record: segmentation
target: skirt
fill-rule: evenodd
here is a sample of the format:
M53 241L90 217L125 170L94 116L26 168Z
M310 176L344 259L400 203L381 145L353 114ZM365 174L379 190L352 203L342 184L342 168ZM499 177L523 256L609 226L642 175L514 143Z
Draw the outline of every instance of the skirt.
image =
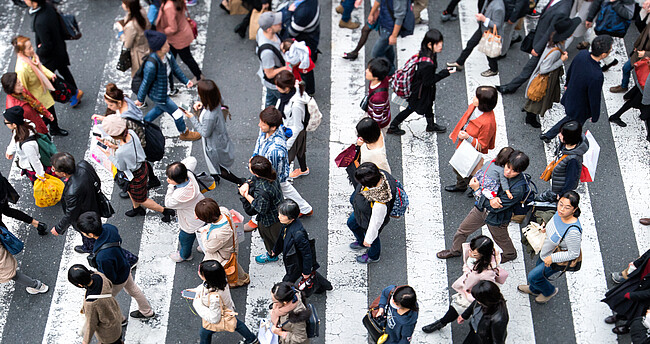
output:
M561 97L560 82L560 78L564 75L564 71L562 67L561 67L549 73L549 79L547 87L546 93L543 98L539 101L535 102L529 99L528 98L524 106L524 110L541 116L543 117L546 111L552 107L554 103L559 102Z
M137 170L133 171L133 177L129 184L128 188L128 192L134 202L139 203L144 203L148 198L148 192L147 188L148 180L148 164L142 163L140 167Z
M21 169L21 176L27 176L33 184L36 181L37 177L35 172L30 170L25 169ZM44 169L45 173L56 177L59 178L59 177L55 175L52 171L52 167L50 166L46 166L48 167L44 167Z

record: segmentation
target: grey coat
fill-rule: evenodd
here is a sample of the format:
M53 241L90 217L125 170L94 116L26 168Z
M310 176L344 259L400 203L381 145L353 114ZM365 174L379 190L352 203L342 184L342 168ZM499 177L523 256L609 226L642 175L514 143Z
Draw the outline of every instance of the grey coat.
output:
M220 166L227 168L232 166L234 162L234 146L228 134L224 117L220 106L219 106L211 111L203 109L200 116L200 120L195 116L191 117L190 119L194 127L202 135L202 142L210 174L214 174L221 175Z
M528 89L533 79L541 74L547 74L563 66L563 62L561 59L562 52L564 51L564 45L559 44L555 46L548 46L548 44L541 55L540 53L540 59L528 82L526 89L525 96L527 99ZM555 47L559 48L561 50L556 50L549 54Z
M539 19L533 41L533 49L538 53L544 50L545 47L548 43L550 36L554 31L554 25L558 19L564 16L569 16L573 4L573 0L556 0L552 6L542 12L542 14Z
M481 11L489 21L488 26L483 25L483 23L479 23L482 31L490 30L496 25L498 34L501 35L503 26L505 19L505 5L503 0L492 0L486 2L482 11Z

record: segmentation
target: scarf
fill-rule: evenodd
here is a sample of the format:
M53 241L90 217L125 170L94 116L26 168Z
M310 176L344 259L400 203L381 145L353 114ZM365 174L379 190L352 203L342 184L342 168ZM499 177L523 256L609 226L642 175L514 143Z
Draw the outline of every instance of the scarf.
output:
M296 92L296 90L294 87L289 93L285 94L281 93L280 100L280 104L278 108L278 109L282 114L284 119L285 118L286 118L284 111L285 106L287 105Z
M20 101L28 103L33 109L37 111L39 115L48 119L53 120L51 113L45 108L43 104L39 101L26 89L24 89L22 94L12 94L10 95Z
M298 302L290 302L285 305L281 306L280 307L280 303L273 303L273 307L271 311L271 317L272 323L278 326L283 325L279 323L281 316L285 316L294 310L298 306ZM296 297L300 298L300 294L296 292Z
M42 71L40 61L36 54L32 60L21 53L16 54L20 60L29 64L32 70L38 78L44 90L51 91L55 90L52 84ZM22 85L25 86L27 85Z
M382 174L380 182L378 186L371 188L367 190L361 191L361 194L368 200L372 202L387 203L392 199L392 195L389 184L386 179L386 177Z

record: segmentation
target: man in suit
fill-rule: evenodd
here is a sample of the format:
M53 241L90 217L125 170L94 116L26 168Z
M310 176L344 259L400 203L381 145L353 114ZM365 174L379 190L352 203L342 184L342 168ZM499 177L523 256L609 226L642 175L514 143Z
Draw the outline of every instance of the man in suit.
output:
M532 56L523 68L519 75L513 79L510 83L501 86L497 86L497 90L503 94L513 93L530 78L540 58L540 55L544 50L550 38L550 36L554 30L554 26L558 19L568 16L572 8L573 0L550 0L548 4L543 11L538 22L533 41L533 48L531 52Z

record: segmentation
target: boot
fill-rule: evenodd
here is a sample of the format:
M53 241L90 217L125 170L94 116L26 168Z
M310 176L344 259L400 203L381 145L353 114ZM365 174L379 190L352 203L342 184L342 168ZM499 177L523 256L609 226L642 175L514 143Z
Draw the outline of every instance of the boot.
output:
M342 28L353 29L357 29L360 25L360 23L358 22L354 22L350 20L351 21L346 22L342 20L340 20L339 23L339 27Z
M433 116L429 117L425 117L427 122L426 131L428 132L432 132L443 133L446 131L446 127L435 123L434 120Z
M342 5L338 5L336 8L336 12L339 14L343 14L344 10L343 6Z
M180 134L179 136L180 140L187 141L195 141L200 139L201 137L201 135L197 132L187 129L185 132Z
M529 112L526 112L526 116L525 123L530 125L534 128L541 128L541 125L537 118L537 115L533 113Z

